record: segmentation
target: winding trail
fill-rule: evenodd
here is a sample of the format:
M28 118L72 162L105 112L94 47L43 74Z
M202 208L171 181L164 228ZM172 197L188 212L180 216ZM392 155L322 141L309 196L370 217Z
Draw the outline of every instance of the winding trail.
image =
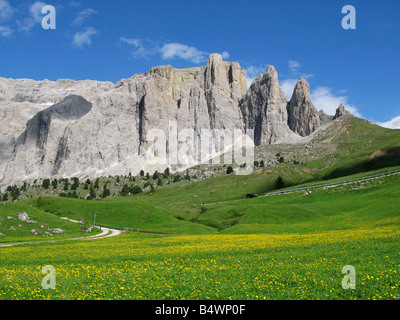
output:
M101 228L102 232L101 233L91 236L78 237L74 238L60 239L49 240L35 241L18 242L12 243L6 243L0 244L0 248L3 247L9 247L21 245L34 244L48 243L61 242L70 241L83 240L87 241L88 240L94 240L108 238L117 236L121 234L121 230L103 227ZM68 220L75 223L80 223L82 222L74 220L68 219L66 220Z

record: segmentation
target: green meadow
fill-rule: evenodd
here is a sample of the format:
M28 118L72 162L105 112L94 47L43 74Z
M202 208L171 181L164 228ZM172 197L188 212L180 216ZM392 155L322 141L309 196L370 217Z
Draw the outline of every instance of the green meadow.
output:
M332 128L314 138L314 143L331 143L333 151L318 158L300 159L301 164L285 162L274 168L268 167L258 169L248 176L225 175L191 183L182 181L164 186L152 192L145 192L127 197L116 196L99 200L89 200L42 196L0 205L0 231L8 236L0 238L0 245L32 240L43 242L0 248L0 299L49 299L53 300L72 299L219 299L223 300L306 299L338 300L359 299L400 299L400 173L348 184L272 196L262 196L273 190L277 177L282 175L286 188L308 186L346 180L399 169L400 131L380 128L360 119L350 118L342 131ZM79 224L60 219L62 217L83 221L88 225L93 224L96 213L96 225L115 227L125 230L120 236L102 239L69 241L69 238L85 236ZM56 290L44 290L41 285L44 276L41 271L44 265L53 265L56 271ZM345 290L342 286L342 267L352 265L356 271L356 288ZM30 233L30 228L41 229L41 224L47 228L62 228L66 233L53 237L59 242L47 242L43 232L35 236ZM17 220L18 212L25 212L38 223L29 226ZM258 193L259 197L251 199L244 198L247 192ZM100 231L94 228L92 235Z

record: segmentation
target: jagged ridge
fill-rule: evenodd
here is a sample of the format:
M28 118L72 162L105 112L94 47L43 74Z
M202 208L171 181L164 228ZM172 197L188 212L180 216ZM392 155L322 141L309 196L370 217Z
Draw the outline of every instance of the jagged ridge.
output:
M291 100L287 101L279 85L277 72L273 66L269 66L265 74L256 78L251 86L247 89L245 73L238 63L224 62L220 54L212 54L206 66L184 69L176 69L171 66L154 67L144 74L138 74L114 84L110 82L61 80L56 82L44 81L0 79L0 146L3 150L0 160L0 178L2 184L51 176L64 177L92 177L102 175L136 173L142 169L150 172L163 169L146 162L144 155L152 143L148 136L151 129L159 129L168 135L171 130L171 121L176 122L176 130L193 129L195 133L194 140L201 140L201 129L239 129L243 131L253 128L255 145L277 143L285 141L295 142L312 133L323 124L329 123L333 118L317 111L311 101L308 82L301 78L296 86ZM342 105L334 118L347 113ZM167 146L171 146L172 142L167 136Z

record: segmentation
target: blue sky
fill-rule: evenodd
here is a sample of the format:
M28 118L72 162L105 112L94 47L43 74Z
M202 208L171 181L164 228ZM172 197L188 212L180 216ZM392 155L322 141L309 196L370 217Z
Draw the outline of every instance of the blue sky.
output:
M309 80L313 100L318 109L323 109L330 115L341 102L354 114L388 127L400 127L400 104L398 99L400 66L399 60L400 54L400 1L394 0L371 1L367 0L306 0L210 1L206 0L196 1L109 1L105 0L71 1L52 0L46 1L0 0L0 77L13 78L31 78L37 80L66 78L79 80L86 79L116 82L137 73L146 72L153 66L168 64L181 68L206 65L209 54L216 52L221 53L226 61L238 61L245 70L249 81L260 73L264 73L269 64L274 65L278 72L281 86L289 99L294 86L300 76ZM56 8L56 30L46 30L42 28L42 8L46 4ZM356 10L356 29L346 30L342 28L342 8L346 5L353 5Z

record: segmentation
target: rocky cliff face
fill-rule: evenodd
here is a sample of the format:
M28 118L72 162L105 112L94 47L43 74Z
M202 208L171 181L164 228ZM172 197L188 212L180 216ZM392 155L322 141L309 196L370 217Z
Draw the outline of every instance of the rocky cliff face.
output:
M304 78L300 78L296 85L291 99L289 103L287 108L288 114L288 124L291 130L297 133L301 136L304 137L309 135L321 126L320 116L318 111L313 104L311 100L310 89L308 82Z
M205 129L245 130L254 129L255 144L271 144L289 140L294 143L317 128L321 120L310 99L308 84L304 80L300 80L289 104L279 86L277 71L270 65L265 75L258 76L248 90L245 73L238 63L224 62L220 54L212 54L206 66L184 69L176 69L171 66L154 67L144 74L138 74L114 84L110 82L61 80L55 82L20 79L16 80L0 78L0 184L5 185L19 181L48 177L90 177L131 173L136 174L142 169L146 171L163 170L167 164L156 164L147 162L145 154L155 142L153 135L155 129L166 134L166 152L171 151L174 144L183 145L188 139L200 143L202 138L201 132ZM193 148L187 151L187 158L193 157L199 159L199 150L195 150L197 145L193 143ZM187 136L177 137L170 133L180 132L189 128ZM328 123L331 118L321 115Z
M208 66L178 70L169 65L152 68L147 74L137 74L128 79L124 79L115 84L107 82L60 80L56 82L24 80L0 79L0 108L1 112L0 145L2 152L0 162L0 176L3 182L10 180L32 180L39 177L62 176L91 176L107 174L126 174L130 171L134 174L143 169L150 171L158 168L147 166L144 155L154 140L147 135L154 129L161 130L166 134L167 146L172 144L169 138L172 123L178 133L183 129L193 129L194 135L193 139L200 139L201 129L244 129L242 117L239 107L239 100L247 89L244 70L236 63L223 62L220 54L210 55Z
M279 85L277 72L274 67L270 65L264 75L260 75L254 80L249 89L242 99L240 105L243 116L244 123L246 128L252 128L255 130L254 135L254 141L256 145L277 143L280 140L289 136L294 136L293 132L288 127L287 101L285 96Z

